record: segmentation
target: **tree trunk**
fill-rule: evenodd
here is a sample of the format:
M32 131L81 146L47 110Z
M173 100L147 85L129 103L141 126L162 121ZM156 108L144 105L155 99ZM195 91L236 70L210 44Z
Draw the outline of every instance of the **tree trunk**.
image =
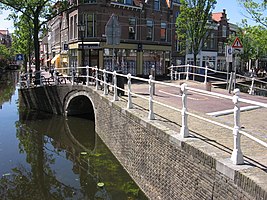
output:
M33 32L34 31L33 35L34 39L34 43L35 59L35 69L36 71L40 71L40 53L39 49L40 51L39 40L39 23L38 16L39 15L35 16L34 21L34 28Z

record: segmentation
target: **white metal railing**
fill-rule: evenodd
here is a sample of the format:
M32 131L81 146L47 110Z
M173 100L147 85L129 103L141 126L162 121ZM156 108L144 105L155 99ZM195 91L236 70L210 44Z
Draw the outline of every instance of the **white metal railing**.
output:
M212 82L220 81L226 84L226 89L228 89L229 93L235 89L238 84L244 88L247 88L248 93L252 95L254 95L256 90L260 91L267 92L267 82L255 77L247 76L245 76L238 74L221 71L216 70L206 67L208 66L204 67L189 65L190 64L186 65L174 66L169 67L171 80L182 80L182 76L186 80L190 80L190 75L194 81L196 79L193 77L200 77L204 78L204 83L207 83L208 79L212 79L214 81ZM211 73L215 73L223 76L227 78L221 78L210 75L209 74ZM260 87L256 85L261 85L259 84L263 85ZM245 82L247 82L252 82L249 84Z
M238 88L233 91L234 96L225 95L217 93L199 89L189 87L184 83L180 85L158 81L156 81L150 74L149 79L132 76L131 74L126 74L128 75L118 73L115 71L108 71L104 69L99 69L96 67L87 67L78 67L75 69L86 69L86 74L84 75L77 76L74 69L70 72L72 73L65 77L71 79L68 84L74 84L76 78L86 78L86 86L94 84L96 90L103 89L103 95L108 95L108 87L112 87L113 91L113 100L116 101L120 100L117 90L120 90L127 93L127 109L132 109L133 107L132 98L133 96L144 99L148 104L149 111L148 112L148 119L153 120L155 119L154 104L157 104L179 112L181 113L182 118L182 122L180 132L180 137L184 138L189 137L188 116L191 116L200 120L231 130L233 134L234 138L234 150L233 148L231 159L234 164L243 164L244 162L243 155L241 150L240 137L241 134L263 146L267 148L267 143L245 132L240 130L240 102L247 103L267 108L267 104L250 100L240 98L240 92ZM187 111L187 91L193 91L198 93L205 94L215 97L219 97L225 99L229 99L233 101L234 119L234 125L235 126L231 127L227 125L201 116ZM158 85L162 85L179 89L182 93L182 108L180 109L159 101L157 101L153 98L156 84ZM132 92L131 88L132 80L135 80L147 83L149 87L148 91L149 97ZM117 78L119 77L127 79L127 88L120 88L117 84ZM108 80L108 76L112 77L112 80ZM188 73L188 70L185 72Z

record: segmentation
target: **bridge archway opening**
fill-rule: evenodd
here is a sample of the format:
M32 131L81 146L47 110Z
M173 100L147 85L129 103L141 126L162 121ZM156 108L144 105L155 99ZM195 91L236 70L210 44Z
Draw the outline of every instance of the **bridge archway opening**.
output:
M95 119L94 107L93 106L91 101L87 96L83 95L78 95L80 96L73 97L69 102L66 111L67 116L72 116L89 119L94 121Z

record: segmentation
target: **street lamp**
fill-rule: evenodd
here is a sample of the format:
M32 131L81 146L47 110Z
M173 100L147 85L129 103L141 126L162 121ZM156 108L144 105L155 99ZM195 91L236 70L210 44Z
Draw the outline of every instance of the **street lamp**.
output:
M81 62L83 68L85 64L84 61L84 56L85 58L84 53L84 39L85 27L86 29L85 24L81 23L82 24L78 24L78 29L80 33L81 37L82 45L82 51ZM81 70L84 71L84 69Z

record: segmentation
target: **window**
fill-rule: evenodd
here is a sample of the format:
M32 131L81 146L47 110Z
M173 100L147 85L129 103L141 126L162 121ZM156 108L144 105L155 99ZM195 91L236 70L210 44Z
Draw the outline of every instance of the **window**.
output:
M73 17L71 17L70 20L70 39L73 39L73 27L74 29L73 24Z
M154 0L154 10L155 10L159 11L160 9L160 0Z
M77 20L77 15L74 15L74 33L73 37L76 38L78 37L78 33Z
M88 14L84 14L84 23L86 24L86 28L85 37L95 37L96 33L96 28L95 23L96 25L95 18L94 14L90 14L90 13Z
M161 23L160 37L161 41L166 41L167 37L167 24L164 22Z
M215 38L214 33L211 33L210 38L210 48L213 49L215 48Z
M111 0L111 2L116 2L117 3L129 5L133 5L133 0Z
M147 38L146 36L147 40L153 40L153 21L151 20L147 20Z
M96 0L84 0L84 3L91 4L97 3L96 2Z
M134 18L130 18L129 21L129 39L136 39L136 19Z
M224 24L222 27L222 37L227 37L226 30L227 32L226 26Z
M132 5L132 3L133 5L132 0L125 0L125 4L130 5Z

